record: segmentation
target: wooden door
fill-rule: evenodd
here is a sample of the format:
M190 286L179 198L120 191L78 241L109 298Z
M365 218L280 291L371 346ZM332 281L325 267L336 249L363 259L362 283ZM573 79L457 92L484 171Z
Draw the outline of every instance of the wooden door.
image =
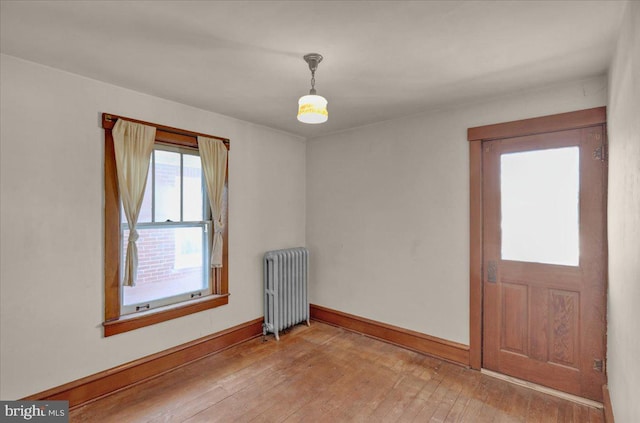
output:
M483 367L492 370L593 400L602 401L602 386L605 382L604 372L606 321L606 248L605 216L606 164L604 160L604 126L584 128L482 142L483 202Z

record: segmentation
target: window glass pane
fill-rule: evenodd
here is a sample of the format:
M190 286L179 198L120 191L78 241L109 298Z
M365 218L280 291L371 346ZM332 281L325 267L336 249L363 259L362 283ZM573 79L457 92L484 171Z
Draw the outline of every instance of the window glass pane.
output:
M138 222L152 222L152 189L153 185L152 178L152 167L150 163L145 190L143 201L139 215Z
M206 254L207 236L204 224L196 227L185 227L167 226L138 228L139 238L137 242L139 263L136 287L123 287L123 306L148 302L191 292L208 289L208 262ZM122 238L123 264L129 231L124 229Z
M175 222L181 221L180 214L180 153L159 150L155 150L155 222L164 222L168 220Z
M204 220L203 215L203 195L202 174L201 161L199 156L184 154L183 157L183 221L200 221Z
M501 155L501 201L502 259L520 261L576 266L579 264L579 147L574 147L505 154Z
M175 233L174 243L175 249L175 255L174 270L181 269L196 268L201 268L203 261L203 237L202 228L198 227L193 228L185 228L182 230Z

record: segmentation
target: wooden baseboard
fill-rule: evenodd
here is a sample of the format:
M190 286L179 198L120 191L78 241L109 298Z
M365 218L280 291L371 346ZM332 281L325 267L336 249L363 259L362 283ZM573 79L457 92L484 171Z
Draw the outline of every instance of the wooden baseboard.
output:
M156 353L105 371L23 398L23 400L69 400L69 408L75 408L105 396L164 374L192 362L258 336L262 334L263 317L253 320L170 349Z
M469 347L465 345L402 328L375 321L316 305L310 304L310 310L311 318L323 322L360 333L404 348L468 367L470 363Z
M614 418L613 409L612 407L608 385L604 384L602 388L603 390L603 405L604 411L605 423L615 423Z

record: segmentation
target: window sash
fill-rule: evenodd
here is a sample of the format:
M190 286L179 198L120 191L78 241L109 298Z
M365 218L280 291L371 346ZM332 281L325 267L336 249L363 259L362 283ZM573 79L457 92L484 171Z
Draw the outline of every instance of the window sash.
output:
M180 161L180 222L184 221L184 172L183 159L182 155L188 155L200 158L199 150L185 147L173 146L165 144L156 143L151 156L147 184L151 186L150 192L151 196L150 202L151 204L151 223L160 223L156 218L156 161L155 152L159 150L162 151L172 152L181 154ZM202 216L206 219L211 219L211 214L210 205L205 184L206 183L202 170L201 172L202 211ZM137 226L143 223L150 223L138 221ZM124 224L127 219L123 219Z
M211 244L212 226L212 221L196 221L192 222L149 222L138 224L137 229L142 230L152 228L202 228L206 235L203 240L202 259L202 277L203 287L198 289L185 291L179 294L174 295L153 300L148 300L125 305L124 297L126 289L135 289L135 287L131 288L123 287L120 291L121 314L123 315L141 312L164 306L178 303L190 300L196 298L204 297L213 293L212 278L209 257L210 259L209 248ZM123 239L123 232L129 229L128 224L124 223L121 228L121 239ZM123 243L121 243L121 255L123 250ZM121 272L123 271L121 264Z

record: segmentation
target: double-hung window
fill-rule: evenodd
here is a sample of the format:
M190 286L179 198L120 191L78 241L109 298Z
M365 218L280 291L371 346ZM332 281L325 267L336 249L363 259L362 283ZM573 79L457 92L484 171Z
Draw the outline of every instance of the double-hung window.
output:
M212 294L212 288L209 263L212 227L209 204L203 179L201 162L197 150L165 145L157 143L151 156L147 182L137 226L139 237L137 241L138 259L136 286L123 286L121 293L121 314L129 314ZM122 211L121 228L121 263L123 263L129 234L129 227ZM125 273L121 264L121 276Z
M228 303L228 239L227 224L228 216L226 154L221 166L208 169L219 169L218 181L224 180L213 196L221 201L215 203L216 213L212 212L208 195L211 190L207 183L199 151L199 137L208 138L207 145L214 141L224 151L230 147L227 139L125 118L124 120L156 128L145 188L136 225L137 263L135 267L135 284L124 283L125 266L130 230L120 195L114 141L112 130L120 117L103 113L102 125L105 130L105 200L104 204L105 252L105 306L104 335L110 336L223 305ZM210 261L216 256L213 268ZM213 244L217 248L212 255Z

